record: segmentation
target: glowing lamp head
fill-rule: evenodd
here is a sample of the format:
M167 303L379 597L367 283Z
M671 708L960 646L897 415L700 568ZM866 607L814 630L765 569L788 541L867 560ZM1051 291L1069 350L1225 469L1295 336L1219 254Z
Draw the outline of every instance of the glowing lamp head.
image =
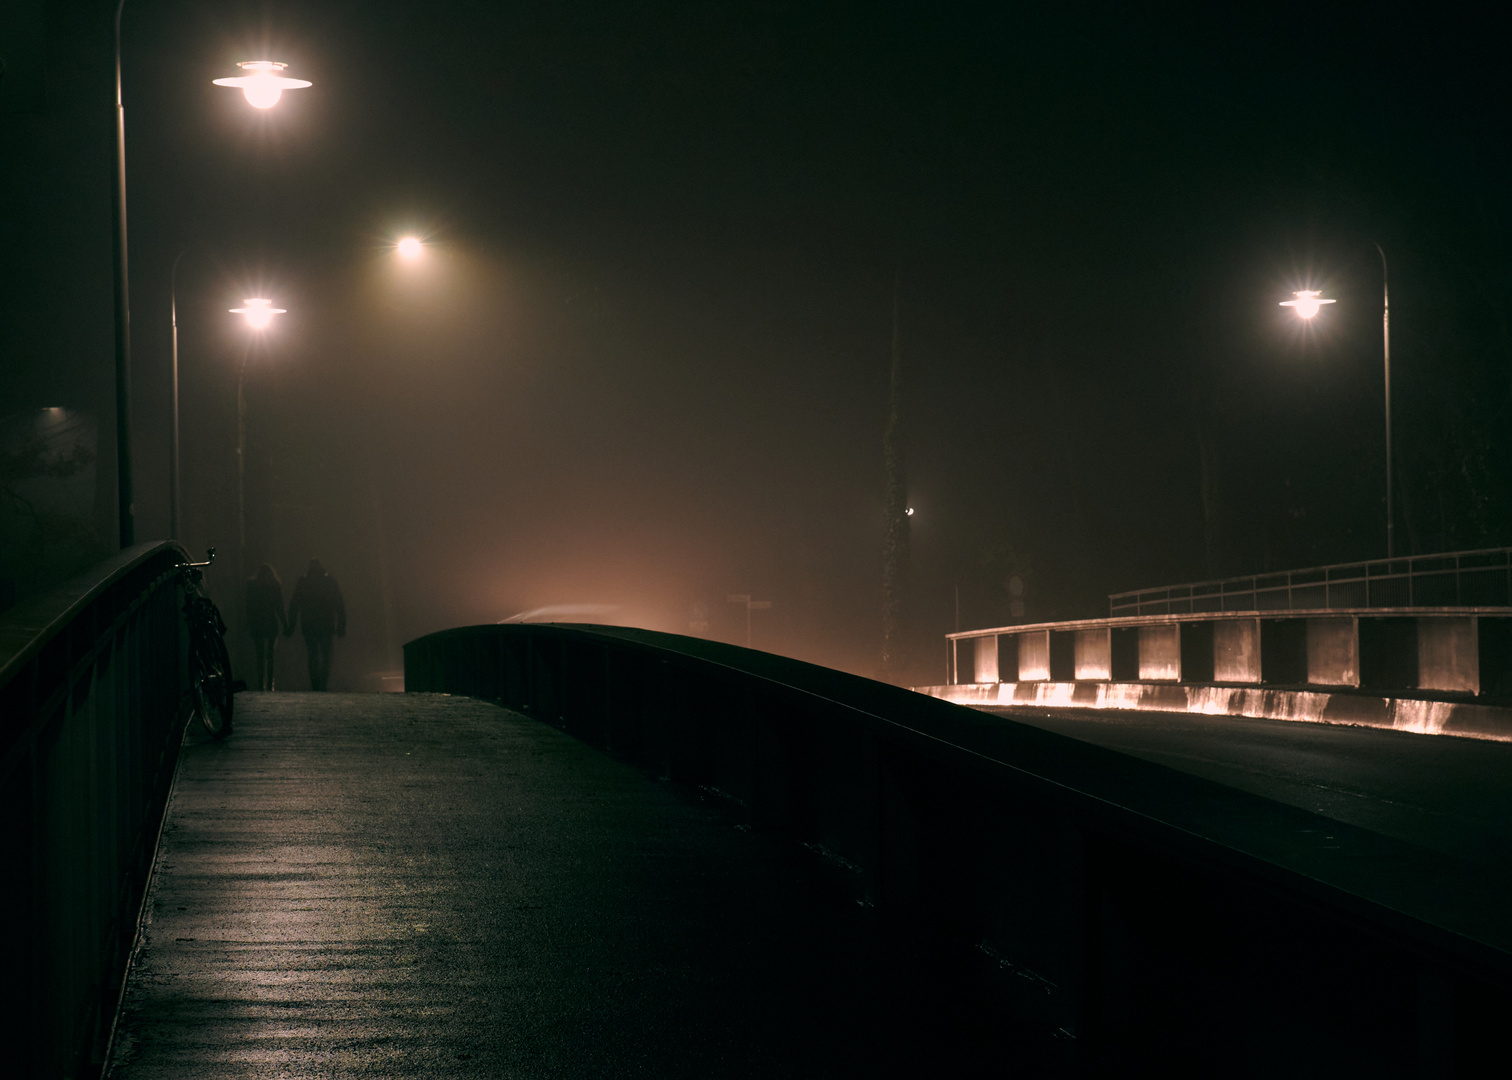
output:
M277 103L285 90L308 87L312 85L309 81L285 77L279 73L288 66L284 63L269 61L246 61L236 65L248 73L243 76L213 80L214 84L241 88L248 103L259 109L268 109Z
M397 253L406 260L412 260L418 258L422 253L424 245L419 238L410 236L400 239L397 245Z
M1280 306L1292 307L1301 319L1311 319L1317 315L1322 305L1335 303L1335 300L1321 298L1320 292L1315 290L1303 290L1294 292L1294 300L1280 302Z
M244 300L244 308L229 309L231 313L241 314L245 317L249 326L254 329L259 330L265 329L271 322L275 315L285 313L287 309L279 309L271 307L272 301L264 298L251 298Z

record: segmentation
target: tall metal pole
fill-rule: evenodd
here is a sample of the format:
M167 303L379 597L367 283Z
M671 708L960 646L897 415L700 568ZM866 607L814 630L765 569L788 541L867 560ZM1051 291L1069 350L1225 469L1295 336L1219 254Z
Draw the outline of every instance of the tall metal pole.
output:
M899 322L900 271L895 270L892 304L892 331L888 418L883 440L886 483L884 505L886 535L884 547L881 678L886 680L895 676L903 666L903 629L905 624L907 573L909 554L909 524L907 508L904 419L904 375Z
M170 489L170 540L179 540L180 482L180 432L178 331L176 315L176 273L177 267L185 252L181 250L173 263L170 278L170 296L172 333L171 364L171 402Z
M249 341L238 370L237 393L237 471L238 582L245 581L245 549L245 416L244 375L248 356L251 350L251 342Z
M1385 393L1386 490L1387 536L1387 558L1394 558L1394 513L1391 420L1391 390L1389 334L1389 277L1386 257L1380 244L1376 244L1383 266L1383 350Z
M114 243L115 265L114 293L115 303L115 366L119 544L122 549L135 543L133 478L131 447L131 415L129 293L127 270L127 226L124 115L122 96L120 29L125 0L119 0L114 19L115 92L116 96L114 176Z

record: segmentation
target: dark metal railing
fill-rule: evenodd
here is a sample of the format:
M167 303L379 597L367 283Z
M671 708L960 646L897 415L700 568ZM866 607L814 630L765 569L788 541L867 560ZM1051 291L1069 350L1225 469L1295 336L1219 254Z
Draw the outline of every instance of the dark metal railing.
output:
M1232 611L1311 610L1334 608L1496 607L1512 606L1512 547L1375 560L1118 593L1109 595L1111 617Z
M0 845L0 866L10 879L0 894L0 923L6 930L0 949L0 1027L8 1075L57 1078L98 1075L183 732L184 667L177 568L187 559L177 544L157 543L128 548L48 597L0 615L0 818L5 824Z

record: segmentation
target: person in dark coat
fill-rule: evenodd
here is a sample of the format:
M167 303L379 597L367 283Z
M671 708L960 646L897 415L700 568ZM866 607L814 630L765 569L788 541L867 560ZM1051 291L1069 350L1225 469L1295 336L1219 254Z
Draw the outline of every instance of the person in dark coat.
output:
M288 627L283 600L281 581L272 566L264 562L246 584L246 619L256 647L256 689L270 691L274 690L275 649L278 635Z
M311 690L322 691L327 689L331 663L333 637L343 637L346 631L346 614L343 597L333 577L328 574L318 559L312 559L305 574L298 581L289 605L286 634L292 637L297 623L302 620L302 631L306 641Z

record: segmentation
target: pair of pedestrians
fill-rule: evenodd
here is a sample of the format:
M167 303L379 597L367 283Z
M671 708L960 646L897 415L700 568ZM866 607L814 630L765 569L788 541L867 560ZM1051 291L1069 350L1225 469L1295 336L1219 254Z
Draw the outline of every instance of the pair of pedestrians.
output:
M273 690L275 649L279 632L291 637L301 623L306 645L311 690L324 691L328 686L334 637L343 637L346 631L346 612L340 588L318 559L312 559L305 574L297 581L287 612L284 607L281 581L272 566L264 563L246 585L246 618L256 646L255 687L260 690Z

